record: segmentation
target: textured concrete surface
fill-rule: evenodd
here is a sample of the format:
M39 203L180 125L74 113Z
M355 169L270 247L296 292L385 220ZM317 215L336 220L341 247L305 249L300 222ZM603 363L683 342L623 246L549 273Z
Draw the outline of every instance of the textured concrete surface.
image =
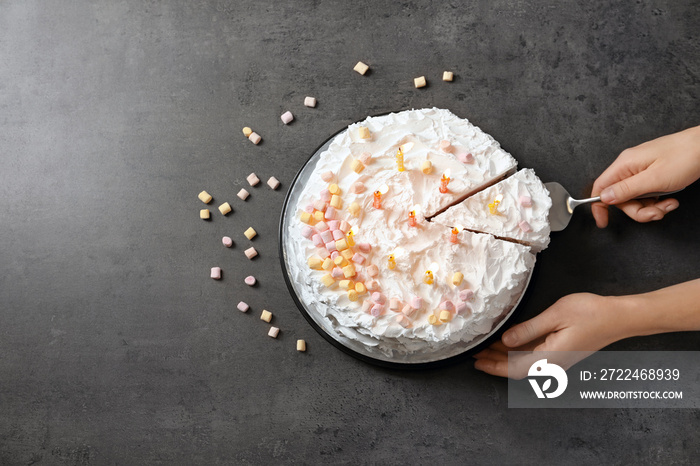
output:
M277 223L284 194L297 169L327 136L368 114L430 106L445 107L475 122L545 180L559 180L574 193L584 196L595 178L623 148L697 124L700 88L700 11L695 1L576 2L484 1L475 2L267 1L2 1L0 8L0 464L72 464L467 463L690 463L699 456L700 413L689 410L507 410L506 382L474 371L471 362L424 372L391 371L366 365L334 349L305 322L285 289L277 256ZM597 231L588 211L581 212L540 258L540 269L523 317L533 316L570 291L631 294L698 277L698 185L679 194L682 208L657 225L638 225L616 213L608 230ZM613 345L614 349L698 349L700 335L687 333L634 339ZM235 211L207 222L199 221L197 193L204 188ZM234 196L250 171L282 180L279 192L259 185L245 204ZM271 309L282 332L276 341L266 336L267 326L258 319L261 308ZM251 263L243 255L248 225L261 233L253 241L261 256ZM263 135L264 143L254 147L239 132L247 124ZM371 73L363 78L350 70L359 59L371 65ZM296 115L295 123L284 127L278 116L287 109ZM248 288L241 282L251 272L259 278L259 288ZM225 270L220 283L207 277L214 264ZM293 350L297 337L308 340L306 355ZM426 75L428 88L413 89L412 78ZM316 110L302 106L306 94L319 98ZM455 71L455 83L439 81L444 69ZM234 309L241 298L252 305L248 315ZM219 242L226 233L237 243L228 251Z

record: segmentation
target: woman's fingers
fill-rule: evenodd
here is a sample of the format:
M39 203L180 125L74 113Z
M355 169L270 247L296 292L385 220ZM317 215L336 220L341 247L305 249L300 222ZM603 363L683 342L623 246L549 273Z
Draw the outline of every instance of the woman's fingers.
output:
M643 223L660 220L669 212L673 211L680 205L676 199L670 198L669 199L659 200L650 199L634 200L623 203L617 206L622 210L631 218L638 222Z
M609 216L608 207L605 203L598 202L591 205L592 213L595 220L598 228L603 228L607 227L609 220Z

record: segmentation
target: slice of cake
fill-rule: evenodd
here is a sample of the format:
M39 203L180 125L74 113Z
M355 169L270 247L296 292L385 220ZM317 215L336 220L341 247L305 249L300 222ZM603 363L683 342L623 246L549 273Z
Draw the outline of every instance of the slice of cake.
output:
M444 226L453 227L458 225L469 230L488 233L498 237L513 240L531 246L536 253L544 249L549 245L550 228L548 216L552 204L548 191L532 169L522 169L514 175L470 197L431 220L436 223Z

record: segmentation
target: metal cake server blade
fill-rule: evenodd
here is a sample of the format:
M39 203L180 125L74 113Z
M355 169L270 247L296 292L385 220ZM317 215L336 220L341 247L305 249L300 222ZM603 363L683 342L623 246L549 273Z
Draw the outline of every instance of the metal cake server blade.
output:
M560 184L556 182L549 182L544 185L549 191L552 202L552 206L549 213L549 219L551 231L560 231L566 228L569 223L575 208L581 205L600 201L600 196L578 200L571 197L564 187ZM634 199L640 199L651 198L675 193L682 190L675 190L677 191L648 193Z

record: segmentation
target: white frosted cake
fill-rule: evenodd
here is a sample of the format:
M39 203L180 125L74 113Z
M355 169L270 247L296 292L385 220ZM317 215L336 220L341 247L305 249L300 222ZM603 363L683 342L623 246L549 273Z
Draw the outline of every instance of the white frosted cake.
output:
M432 108L366 118L335 138L321 156L299 199L296 218L289 230L291 249L289 271L304 302L311 303L338 334L358 341L389 356L397 353L431 352L459 342L467 343L491 331L520 299L536 260L533 252L545 248L548 241L548 193L530 169L509 177L517 167L516 161L492 138L477 127L446 110ZM521 238L513 226L526 221L537 235ZM492 214L487 204L494 202L490 197L500 185L495 195L503 195ZM531 207L510 205L529 193ZM452 228L459 224L467 229Z

